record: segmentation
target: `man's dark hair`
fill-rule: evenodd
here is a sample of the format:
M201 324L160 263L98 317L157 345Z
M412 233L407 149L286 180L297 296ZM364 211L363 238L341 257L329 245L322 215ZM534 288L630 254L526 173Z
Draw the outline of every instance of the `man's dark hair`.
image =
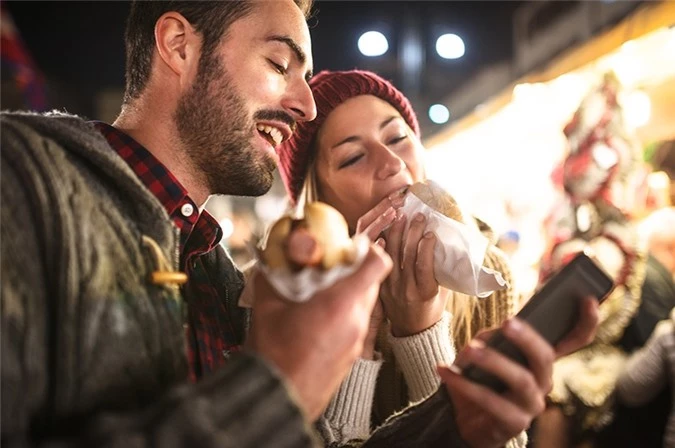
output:
M150 77L153 53L155 46L154 28L157 21L165 12L174 11L182 14L203 37L201 59L210 58L221 38L233 22L246 16L253 8L252 2L247 0L203 1L159 1L137 0L132 3L126 26L125 38L126 56L126 86L124 98L125 104L139 97ZM308 19L313 0L293 0Z

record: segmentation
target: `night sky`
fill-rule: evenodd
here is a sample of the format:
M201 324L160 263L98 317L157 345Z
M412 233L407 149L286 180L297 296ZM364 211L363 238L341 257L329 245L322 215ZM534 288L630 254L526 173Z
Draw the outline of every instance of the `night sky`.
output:
M401 30L412 25L405 20L413 17L426 50L417 101L418 107L439 99L462 87L463 82L484 65L510 58L512 53L511 16L521 2L451 1L316 1L314 17L309 21L313 42L315 70L361 68L373 70L392 80L401 88L401 66L398 57ZM71 113L93 114L93 97L102 88L122 88L124 81L124 49L123 42L124 24L129 4L123 1L5 1L6 5L26 45L49 82L50 107L68 107ZM466 56L456 61L442 60L433 50L436 37L445 32L452 32L461 35L466 45ZM368 58L359 54L356 43L361 33L373 29L383 32L389 39L390 49L388 53L376 58Z

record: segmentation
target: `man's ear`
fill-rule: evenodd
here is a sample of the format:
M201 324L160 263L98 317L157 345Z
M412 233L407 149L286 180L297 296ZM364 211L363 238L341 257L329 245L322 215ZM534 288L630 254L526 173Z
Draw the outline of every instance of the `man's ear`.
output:
M183 76L189 73L192 65L198 62L200 53L201 43L201 39L190 23L181 14L172 11L164 14L157 20L154 31L157 51L160 58L176 75Z

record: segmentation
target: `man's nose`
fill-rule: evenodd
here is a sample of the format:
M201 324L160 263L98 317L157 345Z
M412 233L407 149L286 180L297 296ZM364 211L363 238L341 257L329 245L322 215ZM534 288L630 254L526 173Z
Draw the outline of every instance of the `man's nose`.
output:
M311 121L315 119L317 115L316 104L308 83L303 79L302 81L296 82L286 95L283 106L290 113L291 113L296 121Z

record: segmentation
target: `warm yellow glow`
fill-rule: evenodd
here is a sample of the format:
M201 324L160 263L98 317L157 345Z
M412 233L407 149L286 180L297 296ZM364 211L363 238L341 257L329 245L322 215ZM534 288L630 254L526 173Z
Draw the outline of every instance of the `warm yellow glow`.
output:
M655 190L659 190L668 189L670 186L670 180L668 174L662 171L658 171L649 174L647 180L649 188Z
M648 95L640 91L635 91L627 94L623 102L623 107L624 117L628 126L634 129L646 125L649 121L651 117L651 101Z
M586 95L599 84L604 74L611 69L615 71L626 92L620 99L627 125L641 131L649 128L652 105L649 96L644 92L652 92L654 87L675 82L675 30L665 28L627 42L620 48L578 69L547 82L521 83L514 87L510 101L493 113L485 106L476 110L481 119L470 126L458 127L445 139L435 138L427 154L427 174L449 190L468 211L487 221L498 234L510 228L527 229L521 243L521 250L529 261L536 261L544 246L543 237L539 236L540 224L558 197L551 180L551 173L566 153L568 143L562 131ZM658 175L652 182L663 185L663 175ZM657 102L654 98L654 114L657 109Z

